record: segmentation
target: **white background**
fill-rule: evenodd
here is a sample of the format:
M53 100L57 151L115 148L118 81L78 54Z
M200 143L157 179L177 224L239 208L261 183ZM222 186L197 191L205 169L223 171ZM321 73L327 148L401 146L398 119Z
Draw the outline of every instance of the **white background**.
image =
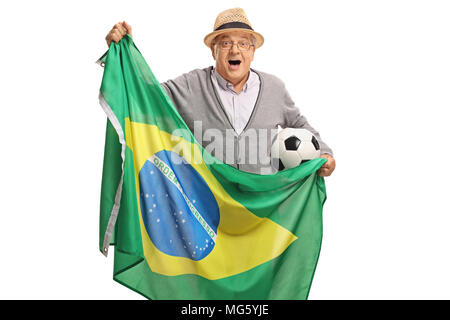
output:
M143 297L112 281L113 256L105 259L98 250L98 213L106 117L97 101L103 68L93 63L106 51L105 35L116 22L125 20L133 26L135 42L159 80L164 81L196 68L206 67L215 63L202 41L204 36L212 30L215 18L220 11L237 6L244 8L254 28L265 36L266 43L256 53L252 68L275 74L284 81L294 100L311 123L334 150L337 166L333 175L326 179L328 196L324 209L324 235L321 255L309 299L450 299L450 237L449 178L450 38L450 4L446 1L260 1L108 1L3 1L0 5L1 38L0 42L1 144L0 171L0 299L139 299Z

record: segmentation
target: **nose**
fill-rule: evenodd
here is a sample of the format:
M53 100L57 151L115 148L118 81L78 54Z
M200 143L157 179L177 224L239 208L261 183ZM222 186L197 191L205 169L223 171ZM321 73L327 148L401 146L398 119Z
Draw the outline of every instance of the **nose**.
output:
M238 47L238 43L237 42L233 42L231 47L230 49L233 54L241 53L240 52L240 51Z

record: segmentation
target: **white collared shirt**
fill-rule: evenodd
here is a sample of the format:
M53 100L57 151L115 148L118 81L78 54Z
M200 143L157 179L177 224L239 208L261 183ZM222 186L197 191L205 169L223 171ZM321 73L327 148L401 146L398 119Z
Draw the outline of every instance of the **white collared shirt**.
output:
M248 122L253 111L260 89L260 80L258 75L250 69L250 75L241 92L237 93L234 89L233 84L224 79L214 68L211 73L211 78L214 86L224 107L226 113L234 129L238 135L242 133Z

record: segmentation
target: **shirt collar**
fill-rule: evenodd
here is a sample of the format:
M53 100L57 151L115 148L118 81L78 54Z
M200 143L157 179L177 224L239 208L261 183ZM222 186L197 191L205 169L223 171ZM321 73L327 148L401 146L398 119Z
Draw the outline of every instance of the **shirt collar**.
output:
M231 90L235 93L233 84L229 82L225 79L217 72L215 68L213 68L212 72L212 76L216 79L220 87L224 90ZM246 92L248 88L253 86L257 84L258 76L255 72L250 69L250 73L249 77L243 87L243 92Z

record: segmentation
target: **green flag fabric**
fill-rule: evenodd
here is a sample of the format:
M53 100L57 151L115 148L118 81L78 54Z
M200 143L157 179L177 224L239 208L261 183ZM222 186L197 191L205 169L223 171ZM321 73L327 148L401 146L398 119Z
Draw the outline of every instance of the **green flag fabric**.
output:
M258 175L241 171L216 159L197 142L128 35L117 44L113 43L102 60L105 66L100 92L100 103L108 117L104 157L100 210L100 250L107 256L110 245L114 245L114 280L150 299L307 299L320 251L322 236L322 210L326 197L324 178L317 176L317 171L326 160L322 158L314 159L299 166L270 175Z

